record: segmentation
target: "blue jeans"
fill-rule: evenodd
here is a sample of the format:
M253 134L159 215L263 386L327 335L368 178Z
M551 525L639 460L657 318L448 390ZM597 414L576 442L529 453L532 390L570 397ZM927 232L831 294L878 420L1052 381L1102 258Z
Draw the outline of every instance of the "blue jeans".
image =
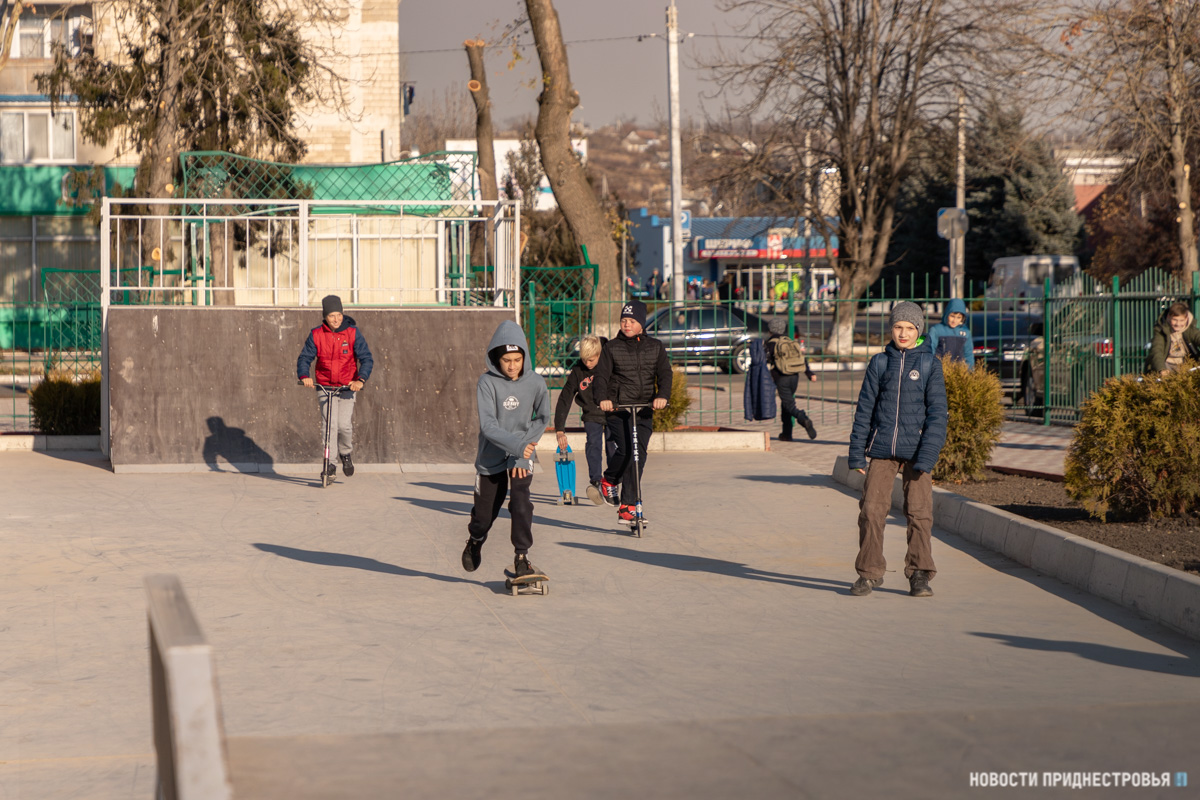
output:
M610 440L606 441L606 424L584 420L584 427L586 435L585 455L587 460L589 484L598 484L603 476L603 458L606 454L610 459L615 448L615 444Z

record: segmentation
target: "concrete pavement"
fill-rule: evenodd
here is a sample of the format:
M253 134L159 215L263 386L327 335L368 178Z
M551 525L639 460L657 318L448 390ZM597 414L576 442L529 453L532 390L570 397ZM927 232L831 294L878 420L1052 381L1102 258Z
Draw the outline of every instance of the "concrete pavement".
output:
M1200 644L954 536L939 534L934 598L910 599L899 571L869 598L851 598L858 500L834 485L825 467L772 453L654 454L646 475L648 538L630 539L606 508L555 506L553 473L535 476L535 563L553 579L550 596L511 598L503 592L502 568L510 563L507 514L497 522L479 573L463 573L459 560L472 492L468 476L363 473L322 491L308 475L213 473L122 475L62 453L0 453L4 555L0 569L0 799L149 797L153 780L143 574L179 573L215 654L228 734L241 738L233 759L239 776L299 774L329 797L599 796L622 790L654 797L839 797L865 789L899 797L964 797L973 771L1072 770L1191 771L1195 783ZM902 566L904 528L893 517L885 552L893 569ZM345 794L350 779L392 788L393 794ZM338 752L353 768L331 784L329 759ZM269 737L293 737L281 768ZM389 770L408 765L402 786Z

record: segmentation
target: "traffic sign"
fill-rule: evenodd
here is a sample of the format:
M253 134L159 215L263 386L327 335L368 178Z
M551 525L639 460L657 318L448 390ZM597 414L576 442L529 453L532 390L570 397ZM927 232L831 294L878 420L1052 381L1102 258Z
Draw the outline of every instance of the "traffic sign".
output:
M969 231L969 223L966 210L962 208L951 207L938 209L937 216L937 231L940 238L947 239L956 239L964 236Z

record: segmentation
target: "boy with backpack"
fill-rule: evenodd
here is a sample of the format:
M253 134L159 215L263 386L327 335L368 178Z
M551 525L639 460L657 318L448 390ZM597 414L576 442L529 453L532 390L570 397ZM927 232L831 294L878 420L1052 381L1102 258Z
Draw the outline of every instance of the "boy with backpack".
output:
M948 408L941 360L934 355L927 341L920 336L926 320L920 307L910 301L895 304L890 317L892 342L868 363L855 413L849 448L849 468L866 474L859 514L860 551L854 565L859 576L849 592L863 597L882 584L886 565L883 553L883 532L891 509L894 478L899 470L902 474L908 545L904 572L910 583L910 596L921 597L933 595L929 582L937 574L931 552L933 506L931 473L946 440Z
M798 388L800 372L804 372L808 380L814 381L818 378L809 365L802 346L794 339L786 335L788 325L782 318L774 318L767 324L770 335L764 345L767 359L780 401L782 413L782 430L779 441L792 441L793 419L804 427L810 439L815 439L817 434L814 424L805 411L798 408L795 402L795 395Z

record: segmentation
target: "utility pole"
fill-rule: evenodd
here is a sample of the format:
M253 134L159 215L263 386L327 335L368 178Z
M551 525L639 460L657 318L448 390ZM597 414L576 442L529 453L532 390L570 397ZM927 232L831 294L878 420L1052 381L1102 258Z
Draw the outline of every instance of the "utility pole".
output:
M400 7L402 0L397 0L397 42L398 52L397 56L398 99L399 122L397 136L395 154L397 158L402 151L403 141L403 131L405 115L405 94L406 88L404 80L404 56L402 50L403 27Z
M958 98L958 118L956 172L956 207L965 213L965 153L966 131L966 104L965 95L960 91ZM952 285L951 297L964 298L965 246L965 234L950 240L953 257L951 268Z
M678 13L674 0L666 10L668 49L668 66L671 181L672 297L677 303L685 300L685 288L683 262L681 145L679 83L679 44Z

